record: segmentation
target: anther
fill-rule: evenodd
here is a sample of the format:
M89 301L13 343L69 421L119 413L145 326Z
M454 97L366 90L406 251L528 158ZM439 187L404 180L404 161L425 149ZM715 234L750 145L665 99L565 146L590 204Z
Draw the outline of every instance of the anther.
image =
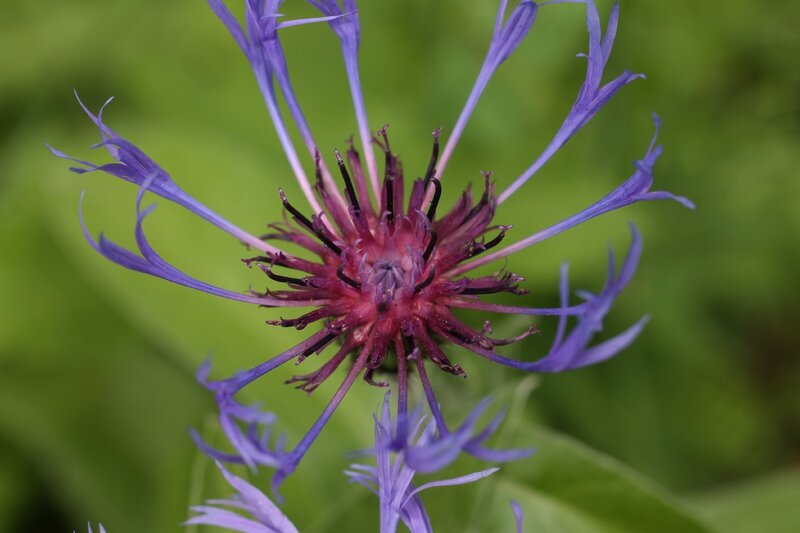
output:
M436 271L435 266L431 268L430 273L426 279L421 283L414 287L414 292L415 294L421 291L432 283L435 277Z
M384 187L386 191L386 200L387 220L390 225L393 221L394 201L394 178L392 174L388 174L385 179L384 183Z
M502 292L509 290L507 286L498 285L489 287L470 288L466 288L462 290L460 294L467 295L471 295L490 294Z
M340 255L342 251L333 241L326 236L323 229L316 228L314 224L298 210L290 204L283 190L279 187L279 193L284 207L294 216L296 220L307 228L316 235L318 239L337 255Z
M433 222L436 212L437 207L441 196L441 186L440 181L436 178L431 178L430 181L434 186L434 195L432 199L427 213L427 217L429 221Z
M466 344L475 344L475 338L473 337L467 336L462 333L454 328L447 328L446 331L456 339Z
M352 287L356 289L360 289L362 285L358 282L348 277L344 274L345 265L343 264L338 267L337 272L337 276L344 282Z
M242 262L245 263L248 268L252 268L252 263L256 262L257 263L269 263L273 261L273 258L266 256L255 256L257 257L245 258L241 259Z
M279 193L283 206L302 224L307 227L311 231L316 233L313 226L312 222L304 215L298 210L292 206L283 190L279 188Z
M377 133L379 136L383 138L384 142L383 148L386 154L391 154L391 150L387 132L389 124L385 124Z
M307 357L315 352L319 351L339 335L334 333L329 333L319 341L307 349L302 353L302 357Z
M347 195L352 206L355 211L359 211L360 207L358 201L355 190L348 171L341 155L337 149L334 149L334 153L343 179L345 183Z
M430 236L428 244L424 252L423 257L423 261L427 262L431 256L434 249L436 245L438 239L438 235L435 231L431 230L430 232Z
M280 275L273 272L272 267L264 264L260 264L258 265L265 274L271 279L278 282L283 283L301 285L306 287L309 283L309 278L298 278Z
M513 227L509 225L505 225L503 226L499 226L500 232L499 234L489 241L479 246L476 246L474 250L470 253L469 257L473 257L490 249L498 245L504 238L508 230L509 230Z
M331 239L326 236L326 231L324 227L320 221L319 228L312 228L315 234L320 240L324 244L338 256L340 256L343 250L335 244ZM323 212L319 214L319 219L325 213Z
M436 163L437 163L440 145L440 137L442 129L443 128L439 128L432 133L434 138L431 158L424 178L424 183L426 187L430 181L434 176Z

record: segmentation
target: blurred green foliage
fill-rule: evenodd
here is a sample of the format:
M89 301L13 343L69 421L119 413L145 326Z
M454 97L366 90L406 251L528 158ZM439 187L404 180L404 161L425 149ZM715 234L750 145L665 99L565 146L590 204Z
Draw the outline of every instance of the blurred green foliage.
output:
M540 453L478 485L425 494L437 531L509 531L511 496L525 504L529 531L794 531L799 522L800 370L797 300L800 295L800 15L794 2L678 2L623 2L619 35L608 73L630 68L649 75L623 92L498 214L498 221L514 225L512 239L555 222L602 196L631 172L630 161L643 155L653 127L648 112L658 111L665 123L655 186L688 196L699 205L694 213L667 203L641 205L604 217L513 257L508 266L526 277L531 294L514 302L555 305L558 265L569 259L574 286L593 289L602 282L607 241L621 251L627 244L626 220L636 220L646 239L641 269L607 322L609 332L618 331L647 311L653 319L634 346L606 365L544 378L533 392L524 377L452 350L471 377L466 381L435 375L448 417L463 418L463 406L491 392L499 404L517 398L502 439L537 445ZM118 268L99 257L84 243L77 220L78 193L85 189L87 224L124 244L132 244L134 189L101 175L73 176L43 148L45 141L81 158L104 158L87 150L98 136L73 99L72 87L95 109L111 94L118 98L105 115L114 128L149 152L184 188L220 213L255 232L281 216L276 186L298 195L245 61L203 2L69 0L52 4L4 0L0 31L0 526L0 531L70 531L103 520L111 533L177 531L189 504L228 493L211 465L194 451L186 430L197 426L214 438L212 400L192 378L201 360L213 354L215 376L254 365L299 339L297 332L277 331L262 325L274 312L208 297ZM368 110L373 126L390 123L393 146L411 174L424 171L432 129L452 126L483 58L494 15L494 1L466 8L459 1L363 3L362 67ZM581 5L543 7L530 37L493 79L447 172L444 201L450 200L483 169L492 169L501 184L514 178L546 144L575 97L585 66L574 54L587 48ZM344 481L345 451L369 445L372 410L383 392L358 385L284 491L287 513L303 531L374 531L378 513L371 495ZM296 89L322 150L342 145L355 126L336 42L325 26L289 28L282 33ZM246 253L235 241L162 200L147 225L155 248L191 274L238 290L264 282L237 261ZM331 394L331 383L309 397L281 384L293 369L284 368L253 386L246 397L278 413L291 442L302 434ZM509 352L530 359L545 349L552 324L544 322L545 335ZM515 330L525 322L496 320L496 330ZM286 14L307 14L308 7L289 0ZM462 473L476 464L465 459L452 469ZM453 511L472 501L473 515Z

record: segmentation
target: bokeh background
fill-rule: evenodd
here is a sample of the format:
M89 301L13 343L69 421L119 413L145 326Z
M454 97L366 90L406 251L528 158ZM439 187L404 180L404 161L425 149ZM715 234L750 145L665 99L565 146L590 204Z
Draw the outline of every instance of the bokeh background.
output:
M625 89L497 214L516 239L563 218L605 194L628 176L652 136L652 110L665 121L655 187L686 195L699 206L693 213L673 203L647 203L605 216L511 258L508 267L525 276L532 294L509 302L554 306L559 264L570 261L573 286L596 290L603 281L608 242L621 253L628 245L627 221L634 220L644 233L645 249L640 269L607 321L607 332L620 331L647 311L653 319L635 345L607 364L566 374L532 377L494 366L452 348L453 358L465 366L470 379L434 376L447 416L455 423L485 394L511 409L497 444L533 444L540 453L475 486L433 490L424 496L437 531L511 531L510 497L526 506L526 531L668 531L791 532L800 528L800 335L798 329L800 210L800 14L794 1L678 2L623 2L619 35L607 75L629 68L649 75ZM189 505L230 493L211 464L194 450L187 433L193 426L215 441L213 401L192 376L209 355L218 378L258 363L297 341L300 334L263 325L280 313L225 301L121 269L97 256L83 240L76 215L80 191L86 191L86 224L123 244L132 244L135 188L103 175L76 176L44 149L45 141L81 158L106 161L106 154L88 148L99 136L73 99L73 87L93 110L112 94L117 99L106 112L109 123L160 162L187 191L238 224L256 233L282 216L276 186L299 196L244 57L203 1L69 0L53 3L1 0L0 40L0 532L81 531L88 520L103 522L111 533L180 531ZM453 124L486 51L496 2L362 2L362 71L370 120L375 128L388 121L393 145L411 176L425 171L432 129ZM489 168L501 184L510 182L548 142L574 99L584 73L584 61L573 56L587 48L583 6L566 4L543 8L529 38L494 77L447 171L445 202ZM286 512L304 532L377 530L377 505L372 496L340 475L350 460L345 453L371 443L371 414L383 392L358 384L284 490ZM323 150L342 146L355 127L336 40L326 25L289 28L282 33L299 99ZM146 226L153 243L164 256L195 276L238 290L265 282L238 261L249 253L216 229L162 200ZM280 427L294 443L330 397L331 384L308 396L282 384L291 367L261 380L243 395L280 415ZM544 334L508 351L530 359L545 351L553 324L543 321ZM525 320L498 317L493 323L500 332L525 328ZM455 476L480 466L466 458L447 471ZM309 15L307 5L289 0L287 15ZM604 19L611 2L600 1ZM267 472L255 481L267 486Z

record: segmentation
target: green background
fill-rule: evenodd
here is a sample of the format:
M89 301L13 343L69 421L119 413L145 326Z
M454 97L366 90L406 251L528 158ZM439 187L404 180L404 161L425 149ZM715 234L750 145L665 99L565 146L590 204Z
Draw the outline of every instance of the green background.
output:
M423 496L437 531L512 531L510 497L526 507L525 531L795 531L800 521L800 340L797 334L800 250L800 18L794 2L623 2L619 34L606 76L628 68L649 75L625 89L528 184L498 211L497 222L514 225L513 240L560 220L605 194L631 173L631 161L642 156L652 131L651 110L665 121L655 186L694 199L696 212L672 203L647 203L605 216L510 258L508 267L526 277L531 294L507 302L554 306L560 262L570 260L573 287L596 289L602 283L609 240L621 254L628 244L627 221L636 221L646 241L641 267L605 324L608 332L620 331L647 311L653 319L635 345L608 363L576 372L532 378L492 365L451 347L452 358L464 365L470 379L433 376L447 416L455 423L487 393L512 409L496 444L533 444L540 452L474 486L433 490ZM255 233L282 216L276 186L299 196L244 57L203 1L65 1L54 3L1 0L0 38L0 531L81 531L88 520L104 522L110 533L179 531L189 505L230 493L213 466L192 448L187 429L194 426L214 440L214 402L192 377L201 360L212 355L215 378L255 365L302 338L263 324L280 313L225 301L121 269L97 256L83 240L77 220L78 195L85 190L88 227L131 246L135 188L105 175L74 176L42 146L45 141L81 158L106 162L103 152L88 150L98 135L71 95L74 87L93 110L114 94L106 120L165 167L182 187L221 214ZM411 175L424 172L433 128L451 129L485 53L494 17L495 2L362 2L362 73L371 126L391 124L392 145ZM446 205L483 169L494 170L500 188L519 174L545 146L570 106L584 75L585 28L580 4L543 7L531 35L492 80L451 162L444 183ZM375 531L377 504L367 491L345 482L346 452L370 444L372 411L383 393L358 383L297 472L285 485L286 511L302 531ZM336 39L325 25L289 28L282 32L296 90L323 152L342 146L355 127ZM236 241L162 199L146 225L154 247L191 275L238 290L265 282L238 261L247 254ZM287 367L260 381L243 396L277 413L291 443L300 437L329 398L333 382L309 396L281 384L293 371ZM546 350L553 323L543 321L544 334L506 352L530 359ZM526 327L523 319L497 317L494 328L502 333ZM481 465L464 458L445 473L457 476ZM312 11L292 0L281 11L299 17ZM599 2L604 20L611 3ZM254 480L266 487L266 472Z

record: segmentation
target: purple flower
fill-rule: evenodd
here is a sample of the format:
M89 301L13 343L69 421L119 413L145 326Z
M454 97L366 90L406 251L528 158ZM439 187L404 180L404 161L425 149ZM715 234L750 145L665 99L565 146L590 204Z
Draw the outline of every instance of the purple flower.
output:
M362 484L378 496L380 501L381 533L396 532L399 521L403 521L413 533L433 531L419 493L430 488L464 484L479 480L496 472L496 467L454 478L432 481L416 487L412 482L417 473L428 474L435 473L448 466L468 447L478 445L493 434L503 415L498 416L485 429L477 430L476 425L488 402L481 402L454 434L440 435L434 421L427 422L417 414L392 420L388 394L375 417L375 443L368 453L376 458L376 466L355 464L345 472L351 482ZM229 472L218 460L217 465L227 481L238 493L228 500L209 500L206 505L191 507L198 514L188 520L184 525L209 525L247 533L294 532L296 528L271 500L251 484ZM260 440L255 430L262 426L268 429L275 420L274 415L251 408L237 407L231 409L237 411L242 421L250 422L248 433L241 433L244 438ZM512 450L505 452L507 460L529 455L531 450ZM201 443L201 449L214 458L221 454ZM517 505L514 511L518 521L522 518Z
M435 366L452 375L466 377L462 367L446 354L447 341L495 362L527 371L558 372L603 361L630 344L643 328L646 317L608 341L590 345L616 297L631 279L641 254L641 240L637 231L618 275L611 257L607 282L599 294L579 293L584 301L570 306L566 270L562 269L560 308L538 308L495 304L482 299L496 293L526 294L521 276L505 271L490 275L472 275L473 270L503 258L597 216L643 200L672 199L692 208L691 202L670 193L651 191L655 161L661 152L655 134L633 174L615 190L572 217L503 247L510 227L493 222L498 206L526 181L622 87L640 76L626 72L604 85L602 79L617 28L618 6L613 7L604 35L593 0L586 0L589 46L586 76L573 106L547 149L498 196L490 173L484 173L482 187L476 195L468 186L448 213L439 207L445 168L491 76L527 36L542 4L521 0L506 18L508 0L501 0L486 58L440 157L440 129L434 132L431 156L424 176L411 182L407 195L402 163L392 149L386 126L373 134L367 119L358 70L360 27L356 0L309 0L321 17L289 21L278 17L279 0L245 0L245 25L241 25L220 0L209 0L213 11L221 19L250 63L281 144L311 209L306 211L278 190L289 220L266 235L257 236L238 227L185 193L170 176L141 150L105 125L101 113L86 112L101 131L101 144L114 160L102 166L72 158L52 148L53 154L79 163L74 172L103 172L138 185L135 253L85 229L90 244L104 257L127 268L212 294L265 307L309 307L313 309L297 317L271 321L273 325L303 329L315 323L321 326L304 341L249 370L222 381L207 381L204 367L201 381L216 394L222 426L236 454L213 452L218 459L276 467L275 485L292 472L358 377L375 386L389 386L377 377L388 372L396 375L398 421L407 419L409 376L416 373L422 383L440 441L487 460L510 460L516 454L485 449L480 438L446 426L428 378L426 367ZM283 31L308 23L327 23L340 42L359 132L360 152L352 142L343 152L333 151L342 186L333 179L295 96L280 38ZM166 262L149 244L142 225L153 207L141 208L146 190L181 205L260 253L242 260L249 267L255 266L283 289L243 294L196 280ZM250 383L290 360L304 361L310 354L330 353L324 365L289 381L310 394L342 365L348 368L338 389L308 433L293 447L287 450L282 439L270 443L272 421L233 400L235 395ZM540 359L513 360L497 353L496 348L521 340L537 331L532 327L507 340L490 337L491 328L474 329L460 320L455 311L460 308L507 314L559 317L558 332L550 350ZM314 169L315 182L312 186L278 105L277 96L282 96ZM307 250L303 258L281 250L285 242ZM379 176L374 146L383 156L383 174ZM410 449L405 460L414 463L416 453ZM417 455L430 454L433 444Z
M297 529L272 501L257 488L244 480L230 473L221 463L217 462L218 467L229 484L236 490L237 494L227 500L209 500L206 505L196 506L191 508L197 515L186 521L183 525L203 525L214 526L244 533L296 533Z
M376 462L375 466L354 463L346 473L350 480L364 486L378 496L380 503L380 533L394 533L401 520L412 533L432 532L431 524L419 494L425 490L436 487L458 485L474 482L495 473L499 468L491 468L459 477L429 482L419 486L412 484L416 473L433 473L447 466L460 454L463 443L452 446L453 442L437 439L435 422L425 423L424 418L413 421L410 433L405 431L402 417L393 424L387 394L384 400L380 415L375 417L375 446L372 451ZM465 424L471 431L482 408L479 407L470 417L470 422ZM397 453L393 452L397 445L398 435L403 441ZM441 460L444 451L447 460ZM483 439L492 433L492 428ZM415 462L410 460L415 455Z

